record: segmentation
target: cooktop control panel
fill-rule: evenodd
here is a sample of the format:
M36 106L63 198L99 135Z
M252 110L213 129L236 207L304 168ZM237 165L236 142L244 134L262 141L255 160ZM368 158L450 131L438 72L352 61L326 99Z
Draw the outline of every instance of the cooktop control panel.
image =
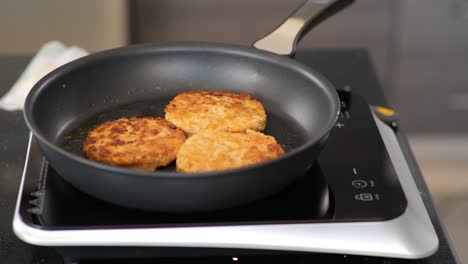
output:
M333 216L333 221L360 221L373 220L380 221L392 219L402 214L406 209L407 201L398 179L396 172L380 134L369 106L359 95L344 91L340 91L341 103L341 114L327 143L319 158L320 167L332 191L335 202L335 210Z

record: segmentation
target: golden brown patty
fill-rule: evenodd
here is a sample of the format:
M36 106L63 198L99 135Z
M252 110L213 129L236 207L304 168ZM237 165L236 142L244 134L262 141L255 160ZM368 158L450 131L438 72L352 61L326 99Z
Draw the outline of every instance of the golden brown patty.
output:
M214 132L204 132L191 136L182 147L177 155L177 170L181 172L198 172L217 171L221 170L241 167L258 163L276 158L284 154L282 147L276 142L275 138L256 131L248 130L244 133L236 133L216 131Z
M116 120L103 123L88 132L88 136L83 145L83 151L89 159L113 165L146 171L154 171L157 167L164 166L175 160L178 151L186 139L183 131L175 126L167 120L160 118L144 117L142 118L123 118Z
M165 117L178 127L183 129L188 136L204 131L215 131L244 132L248 129L259 131L264 130L266 123L266 114L263 105L257 100L251 99L250 95L246 93L238 94L228 92L214 91L187 91L176 96L165 108Z

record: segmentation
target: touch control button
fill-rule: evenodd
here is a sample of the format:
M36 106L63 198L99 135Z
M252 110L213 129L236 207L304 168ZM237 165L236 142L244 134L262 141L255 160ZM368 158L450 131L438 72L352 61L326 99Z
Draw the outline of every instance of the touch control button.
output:
M341 129L341 128L345 126L343 123L339 122L338 121L335 125L335 127L337 127Z
M356 188L364 188L368 186L367 182L363 180L355 180L352 182L352 186Z
M373 198L372 194L368 193L360 193L362 194L355 195L355 199L357 200L364 201L372 201L373 199Z

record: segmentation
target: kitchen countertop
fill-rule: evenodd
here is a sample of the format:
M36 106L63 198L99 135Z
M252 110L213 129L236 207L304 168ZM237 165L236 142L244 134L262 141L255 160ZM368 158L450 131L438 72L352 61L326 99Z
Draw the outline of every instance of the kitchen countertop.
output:
M35 264L43 263L54 264L63 263L62 259L54 250L42 247L32 246L22 242L13 234L11 225L27 147L28 131L20 111L9 112L0 110L0 262L11 264ZM352 90L364 96L369 103L376 105L389 106L380 87L373 69L369 66L371 62L368 54L365 50L353 49L351 50L305 50L297 52L296 59L312 66L330 80L337 89L353 84ZM339 255L318 257L334 263L375 263L390 264L394 263L443 264L459 263L446 231L436 211L430 194L412 153L402 129L398 129L397 136L407 160L440 241L439 250L430 257L418 260L407 260L354 256L343 256ZM8 90L24 69L31 57L27 56L0 56L0 97ZM280 258L268 259L277 263L290 261ZM207 259L197 259L196 263L207 263ZM106 261L92 261L92 263L110 263ZM82 263L91 263L89 260ZM170 261L161 261L167 263ZM313 254L317 256L321 254Z

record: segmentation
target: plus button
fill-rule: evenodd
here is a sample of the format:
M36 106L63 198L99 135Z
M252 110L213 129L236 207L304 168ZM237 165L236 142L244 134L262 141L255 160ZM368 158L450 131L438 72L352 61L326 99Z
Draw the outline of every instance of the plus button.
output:
M344 127L344 124L343 124L339 122L338 122L334 125L339 128L340 128Z

